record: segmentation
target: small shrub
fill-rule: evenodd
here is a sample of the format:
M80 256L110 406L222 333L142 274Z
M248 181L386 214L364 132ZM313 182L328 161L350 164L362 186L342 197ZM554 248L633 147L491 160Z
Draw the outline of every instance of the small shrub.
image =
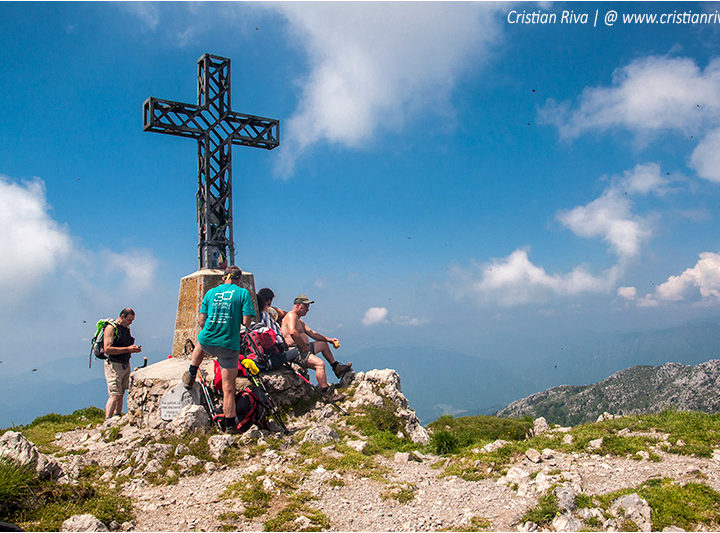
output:
M38 485L39 481L34 470L26 466L22 466L18 463L4 458L0 458L0 516L9 516L17 512L23 508L25 500L33 493L33 487Z
M458 451L460 444L459 439L452 433L446 430L442 430L433 434L430 441L430 446L434 453L441 455L450 455Z
M560 514L557 498L554 493L554 487L551 487L539 500L538 505L526 511L523 515L521 519L522 522L534 522L541 526L549 524L556 516Z

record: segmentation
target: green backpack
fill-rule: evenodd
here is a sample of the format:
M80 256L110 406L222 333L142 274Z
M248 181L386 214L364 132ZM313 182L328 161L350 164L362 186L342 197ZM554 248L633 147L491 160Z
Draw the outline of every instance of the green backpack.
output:
M104 352L104 331L107 324L112 325L114 329L114 339L118 339L119 333L115 319L111 318L106 318L98 321L96 325L96 330L91 340L90 363L90 368L92 363L93 355L97 358L103 360L107 359L107 355Z

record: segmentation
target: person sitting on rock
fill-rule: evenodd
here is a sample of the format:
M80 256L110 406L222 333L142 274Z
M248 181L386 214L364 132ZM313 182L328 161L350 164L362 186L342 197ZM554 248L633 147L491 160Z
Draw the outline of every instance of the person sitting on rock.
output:
M272 303L275 296L274 292L268 288L262 288L257 293L257 299L260 318L264 325L275 332L276 335L279 342L284 342L278 318L281 322L283 318L287 313L283 310L272 306Z
M336 376L340 379L351 370L352 363L342 364L335 360L330 347L330 343L339 348L339 342L337 338L331 338L314 331L305 324L301 317L305 316L309 311L309 305L315 302L305 295L301 294L294 299L292 310L286 313L282 321L281 331L284 339L290 348L296 347L300 353L295 361L307 368L314 369L319 388L324 394L333 391L327 382L324 362L314 354L321 353L331 366ZM315 342L309 342L309 338L313 338Z

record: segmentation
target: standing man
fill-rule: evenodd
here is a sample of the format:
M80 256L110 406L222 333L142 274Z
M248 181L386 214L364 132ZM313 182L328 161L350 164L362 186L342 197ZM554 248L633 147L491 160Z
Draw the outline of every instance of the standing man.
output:
M335 374L339 379L351 369L352 363L342 364L335 360L329 345L333 344L336 348L340 346L337 338L330 338L314 331L307 326L302 319L309 311L309 305L315 302L311 300L305 295L301 294L294 299L292 310L287 313L283 319L281 329L284 340L290 348L297 347L299 354L298 359L303 366L314 369L319 388L325 393L333 392L327 382L324 362L314 354L321 353L331 366ZM313 338L315 342L309 342L309 338Z
M224 283L210 290L205 294L200 309L199 325L202 329L198 335L198 343L192 351L189 369L182 375L182 381L187 389L192 388L200 365L206 353L216 357L221 369L223 396L223 427L227 433L237 433L235 401L235 381L238 374L239 356L241 349L240 326L244 325L247 329L251 325L255 312L251 296L248 290L240 286L242 273L238 266L230 266L225 269Z
M114 323L110 322L105 326L103 334L103 346L104 352L107 357L105 364L105 375L108 387L109 398L106 404L105 413L106 419L121 414L123 402L124 392L129 388L130 364L131 354L141 352L141 346L135 345L135 340L131 335L129 327L135 319L135 314L132 308L124 308L120 313L119 317Z

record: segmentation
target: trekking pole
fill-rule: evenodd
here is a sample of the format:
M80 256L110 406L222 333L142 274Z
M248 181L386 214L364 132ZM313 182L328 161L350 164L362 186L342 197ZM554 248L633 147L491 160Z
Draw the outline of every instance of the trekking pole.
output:
M200 376L200 380L198 380L205 402L207 406L207 409L212 421L216 423L220 429L223 429L214 404L211 397L209 390L205 382L205 377L200 370L199 372Z
M289 362L285 362L283 366L287 367L299 377L315 392L322 397L325 402L330 404L339 411L343 415L349 416L349 413L339 406L335 401L331 400L329 396L314 385L306 378L302 374L295 370Z
M273 418L281 428L285 434L290 434L290 432L282 420L278 412L275 403L261 378L257 377L259 370L252 360L248 359L242 359L243 366L247 369L247 374L255 386L263 390L268 399L268 407Z

